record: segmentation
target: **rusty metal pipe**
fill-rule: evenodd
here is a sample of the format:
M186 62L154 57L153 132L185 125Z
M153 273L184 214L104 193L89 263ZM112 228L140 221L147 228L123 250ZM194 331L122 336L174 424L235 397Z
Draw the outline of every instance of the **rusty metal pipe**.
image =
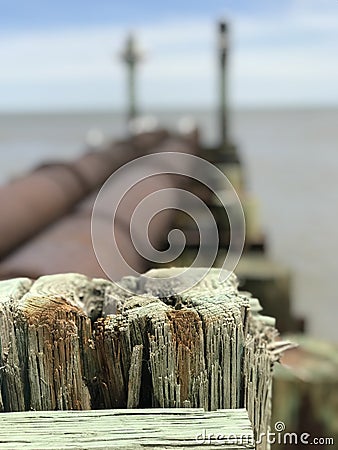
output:
M38 168L24 176L17 179L0 188L0 203L1 207L0 226L0 258L4 257L21 244L34 236L46 227L67 213L82 199L89 193L99 188L111 174L119 167L135 157L135 147L141 153L147 153L152 146L157 145L165 136L164 131L160 131L138 136L129 141L111 144L101 151L86 153L74 162L68 163L54 163L42 165ZM144 143L148 144L145 148Z
M96 194L92 194L84 200L67 216L59 220L5 259L0 265L0 278L6 278L14 276L29 276L34 278L48 273L79 272L92 277L102 277L106 276L97 261L93 250L91 238L91 214ZM129 228L131 217L137 205L150 194L168 188L182 187L186 180L182 177L166 173L168 160L165 160L165 165L160 168L157 161L154 171L163 170L163 175L147 178L129 191L118 210L117 219L115 223L115 230L120 251L126 258L135 271L141 273L149 267L149 261L139 255L132 242ZM112 184L108 186L106 201L101 204L101 208L97 212L97 218L99 229L99 251L111 261L114 278L118 279L124 275L128 275L119 263L118 255L110 254L110 250L107 246L107 237L111 236L112 216L109 189L112 193L116 187L113 180ZM171 228L174 215L174 210L168 210L155 215L149 227L149 240L155 248L159 249L166 245L167 235ZM156 151L193 152L194 148L190 141L176 139L167 139ZM168 191L163 201L156 204L154 208L159 210L168 205L179 205L179 200L172 191ZM140 223L140 233L151 215L149 210L154 207L153 203L141 210ZM171 163L173 169L180 169L174 157ZM143 173L147 173L152 163L148 161ZM142 166L138 165L138 176L142 178Z

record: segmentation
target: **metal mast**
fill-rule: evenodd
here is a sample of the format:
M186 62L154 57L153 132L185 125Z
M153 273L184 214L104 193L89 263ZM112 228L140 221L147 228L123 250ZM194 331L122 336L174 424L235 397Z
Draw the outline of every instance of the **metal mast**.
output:
M143 58L143 56L137 45L135 38L133 34L129 34L126 41L125 48L121 55L122 60L126 63L127 69L127 84L128 106L128 119L130 120L135 118L138 114L137 102L136 93L136 71L137 65Z
M226 145L228 138L228 128L227 105L227 69L228 39L228 27L226 22L222 21L219 24L219 52L220 74L220 130L221 146Z

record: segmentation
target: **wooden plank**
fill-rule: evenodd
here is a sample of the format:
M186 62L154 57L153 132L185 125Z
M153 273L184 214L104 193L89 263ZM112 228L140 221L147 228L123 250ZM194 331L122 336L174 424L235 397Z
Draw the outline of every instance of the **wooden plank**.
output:
M65 411L37 412L0 413L0 448L13 450L18 448L39 450L54 449L121 449L125 450L150 449L170 449L191 450L199 448L208 449L219 447L229 450L238 450L242 449L251 450L255 448L252 428L246 410L241 409L206 412L201 409L151 409L137 410Z

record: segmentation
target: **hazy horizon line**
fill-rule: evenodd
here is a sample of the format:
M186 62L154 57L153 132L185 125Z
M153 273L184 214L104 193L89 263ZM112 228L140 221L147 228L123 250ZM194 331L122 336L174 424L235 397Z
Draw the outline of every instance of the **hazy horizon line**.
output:
M0 115L38 115L42 114L59 115L75 114L79 115L96 114L117 114L122 115L126 114L126 110L123 108L109 108L104 106L102 107L89 107L81 108L79 107L38 109L40 108L22 109L0 109ZM294 104L284 105L279 104L273 105L268 104L266 105L240 105L229 108L229 114L244 111L293 111L333 110L338 109L338 104L308 104L298 105ZM141 110L140 116L148 116L165 113L172 113L187 112L192 113L197 111L218 114L218 109L211 106L201 105L199 106L193 105L167 106L162 107L158 106L150 107L146 107Z

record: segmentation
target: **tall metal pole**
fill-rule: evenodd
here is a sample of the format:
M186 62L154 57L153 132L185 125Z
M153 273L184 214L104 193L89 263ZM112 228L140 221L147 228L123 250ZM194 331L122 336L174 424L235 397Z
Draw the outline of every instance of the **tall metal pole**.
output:
M228 136L227 109L227 91L226 89L227 85L226 80L227 70L226 72L227 64L228 42L228 26L226 22L222 21L219 24L219 50L220 72L220 132L221 144L222 148L227 142Z
M138 112L136 94L136 68L138 63L142 58L142 53L138 50L134 36L130 34L127 39L125 48L121 56L122 60L126 63L127 69L127 78L128 76L127 85L128 107L128 112L127 112L129 120L133 119L137 116Z

